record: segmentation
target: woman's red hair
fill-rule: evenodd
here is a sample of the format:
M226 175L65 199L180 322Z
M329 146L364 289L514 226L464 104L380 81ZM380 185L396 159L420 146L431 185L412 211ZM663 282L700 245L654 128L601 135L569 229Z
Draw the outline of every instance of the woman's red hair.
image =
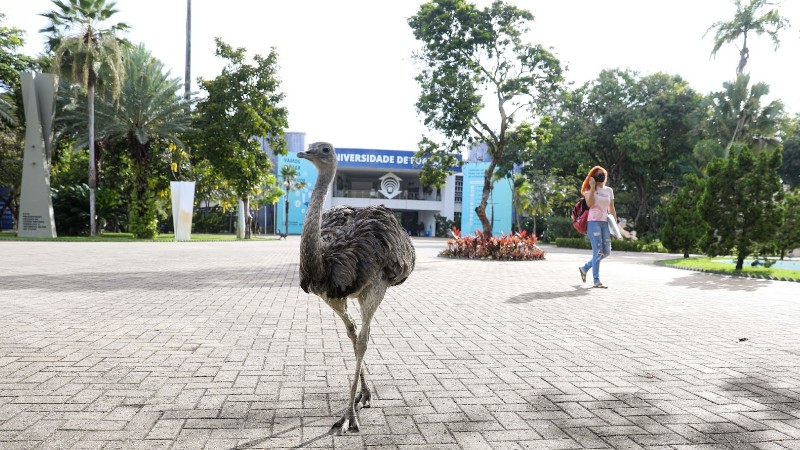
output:
M582 185L581 190L581 194L589 190L590 186L589 180L594 177L601 173L605 173L606 180L608 179L608 175L607 170L600 166L594 166L588 173Z

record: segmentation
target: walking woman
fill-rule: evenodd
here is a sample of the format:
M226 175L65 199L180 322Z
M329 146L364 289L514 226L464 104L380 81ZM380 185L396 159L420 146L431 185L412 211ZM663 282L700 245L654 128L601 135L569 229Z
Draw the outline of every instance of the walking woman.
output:
M588 272L591 268L594 288L608 288L601 283L599 269L600 261L609 256L611 252L611 238L609 226L610 214L616 223L617 217L613 201L614 197L613 190L606 186L607 178L607 172L602 166L595 166L589 172L582 185L581 190L590 209L588 215L587 232L592 248L592 259L578 269L584 283Z

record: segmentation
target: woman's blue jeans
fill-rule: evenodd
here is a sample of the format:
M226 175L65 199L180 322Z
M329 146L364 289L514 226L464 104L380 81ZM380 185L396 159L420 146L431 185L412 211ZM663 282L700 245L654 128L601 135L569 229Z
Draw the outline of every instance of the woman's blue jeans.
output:
M594 284L600 283L599 274L599 269L600 261L611 254L611 239L609 227L607 221L589 221L587 224L587 235L591 243L592 249L592 258L583 266L583 270L587 273L591 267Z

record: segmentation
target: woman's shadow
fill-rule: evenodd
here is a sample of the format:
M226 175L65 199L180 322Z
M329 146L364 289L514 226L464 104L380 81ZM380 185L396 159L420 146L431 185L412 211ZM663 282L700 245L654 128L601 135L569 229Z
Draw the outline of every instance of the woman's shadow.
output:
M580 285L573 285L571 290L530 292L517 295L506 300L506 303L518 304L549 300L572 298L576 298L588 295L590 289Z

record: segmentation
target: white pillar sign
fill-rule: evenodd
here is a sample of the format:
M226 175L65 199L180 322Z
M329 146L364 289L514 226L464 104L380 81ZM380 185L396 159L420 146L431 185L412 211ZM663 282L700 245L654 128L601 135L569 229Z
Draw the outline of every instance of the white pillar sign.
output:
M18 227L16 235L24 237L56 237L56 232L50 186L50 164L52 153L53 124L55 116L55 97L58 80L55 75L30 72L20 72L26 127Z
M193 206L195 186L195 182L181 181L170 181L172 200L172 205L174 232L174 241L187 241L191 240L191 231L193 212Z

